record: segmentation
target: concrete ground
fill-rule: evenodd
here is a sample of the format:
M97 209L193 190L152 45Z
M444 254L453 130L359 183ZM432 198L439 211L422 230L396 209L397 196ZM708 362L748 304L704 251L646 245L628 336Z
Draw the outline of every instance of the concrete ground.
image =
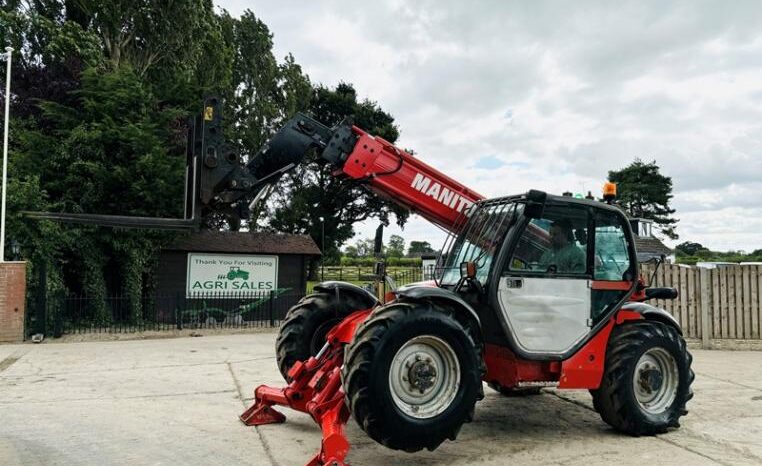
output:
M243 464L266 465L303 465L319 447L320 432L308 416L287 411L288 423L251 428L243 426L237 419L257 383L282 384L274 362L274 333L155 340L0 346L0 465L222 465ZM351 419L348 430L352 448L348 459L355 465L467 465L472 464L567 465L720 464L725 465L762 464L762 352L694 351L695 395L681 429L657 437L633 438L612 432L593 411L587 391L548 391L529 398L505 398L488 389L485 399L478 404L474 422L463 427L457 442L445 442L437 451L410 454L388 450L368 439Z

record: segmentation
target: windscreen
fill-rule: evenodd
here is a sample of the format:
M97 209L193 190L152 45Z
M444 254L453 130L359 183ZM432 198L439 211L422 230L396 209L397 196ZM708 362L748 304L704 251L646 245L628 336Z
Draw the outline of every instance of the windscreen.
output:
M460 278L460 264L464 262L475 262L477 270L477 278L482 284L486 284L491 264L509 228L514 222L515 216L522 211L524 205L513 201L498 201L494 200L476 204L464 213L463 226L458 229L459 233L448 238L438 263L436 278L440 286L455 285Z

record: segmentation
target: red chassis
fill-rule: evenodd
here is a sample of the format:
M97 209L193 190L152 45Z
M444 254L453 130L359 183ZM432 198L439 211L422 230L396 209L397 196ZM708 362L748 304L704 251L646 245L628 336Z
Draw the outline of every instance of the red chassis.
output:
M327 342L319 354L303 362L297 362L288 372L291 382L285 388L277 388L261 385L255 389L255 403L239 417L244 424L251 426L285 422L285 416L273 408L276 404L309 414L321 428L323 436L320 450L305 466L343 466L350 446L344 432L344 427L350 416L345 400L340 371L343 361L345 344L350 343L358 326L369 317L372 308L353 313L330 331L326 338ZM487 368L484 381L496 381L505 387L515 387L520 382L558 382L558 388L597 389L603 374L606 348L609 336L613 328L624 321L642 319L642 314L620 309L593 338L571 357L563 361L530 361L517 358L508 348L492 345L486 345L484 356Z

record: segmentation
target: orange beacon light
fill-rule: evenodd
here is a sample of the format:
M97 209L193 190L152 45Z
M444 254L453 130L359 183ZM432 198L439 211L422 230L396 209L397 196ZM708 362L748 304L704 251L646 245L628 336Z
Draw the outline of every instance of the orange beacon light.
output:
M610 204L616 199L617 191L616 184L611 182L606 182L603 187L603 196L604 200Z

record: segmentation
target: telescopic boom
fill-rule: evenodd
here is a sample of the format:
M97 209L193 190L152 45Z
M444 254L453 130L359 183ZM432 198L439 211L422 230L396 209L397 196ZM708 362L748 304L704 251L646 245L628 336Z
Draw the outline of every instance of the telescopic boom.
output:
M218 210L227 210L245 217L249 206L257 200L259 194L286 172L311 157L333 167L335 176L346 177L363 183L375 192L405 207L449 231L453 231L459 213L484 197L414 157L406 151L353 125L343 123L331 128L304 114L298 114L290 120L243 166L218 137L221 133L221 121L218 100L208 100L204 110L203 163L201 174L201 201Z

